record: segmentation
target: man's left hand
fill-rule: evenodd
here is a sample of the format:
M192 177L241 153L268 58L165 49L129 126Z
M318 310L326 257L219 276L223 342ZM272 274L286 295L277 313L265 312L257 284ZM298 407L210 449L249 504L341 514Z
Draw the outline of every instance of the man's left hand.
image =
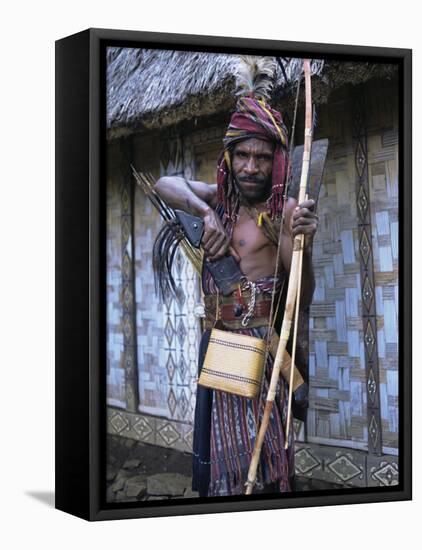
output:
M318 227L318 217L315 213L315 200L310 199L303 202L296 207L291 218L291 229L292 237L294 238L298 235L303 234L305 235L304 244L306 249L310 249L316 232Z

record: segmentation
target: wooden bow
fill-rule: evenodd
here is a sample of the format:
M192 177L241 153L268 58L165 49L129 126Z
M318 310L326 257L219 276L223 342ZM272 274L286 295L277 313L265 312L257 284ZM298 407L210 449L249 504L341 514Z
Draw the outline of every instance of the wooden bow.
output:
M279 343L274 363L262 420L255 443L247 478L245 495L251 494L256 480L256 475L261 451L275 398L277 385L285 355L286 347L290 334L295 310L292 356L290 374L287 424L285 434L285 448L288 447L289 430L291 411L292 395L296 345L297 329L300 301L304 239L304 234L295 236L294 242L284 316L280 334ZM312 140L312 108L311 89L310 60L304 59L303 64L305 83L305 96L306 100L305 115L305 127L304 148L298 201L300 205L306 198L306 192L310 163Z

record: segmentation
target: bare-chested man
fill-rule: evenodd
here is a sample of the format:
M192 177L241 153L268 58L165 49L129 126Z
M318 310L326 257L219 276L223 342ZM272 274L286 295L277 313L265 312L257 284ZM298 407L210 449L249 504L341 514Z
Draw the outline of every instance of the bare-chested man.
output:
M156 183L156 191L171 206L201 217L204 222L203 245L206 261L219 259L227 254L231 254L248 280L254 282L265 300L270 295L275 275L280 281L289 275L293 240L297 234L305 234L301 306L305 308L310 304L314 288L312 265L312 243L318 224L318 218L313 211L314 203L311 199L299 205L294 198L289 197L284 205L284 222L281 235L279 273L275 274L277 246L264 232L257 222L260 213L268 211L268 203L275 189L273 172L277 142L264 134L262 138L255 137L239 139L227 149L231 157L222 162L228 163L235 188L231 195L238 198L235 216L225 217L219 205L217 185L175 177L163 177ZM262 413L262 403L219 391L214 391L198 386L195 415L193 461L193 489L198 490L201 496L217 496L243 493L258 422ZM266 491L289 491L294 470L292 440L288 450L284 450L287 384L280 378L276 404L263 446L257 488ZM268 319L261 318L250 330L227 328L231 330L264 337L268 326ZM200 371L208 343L210 330L206 329L201 342L199 364ZM203 288L205 295L212 295L215 289L208 277L203 275ZM272 358L266 367L265 394L271 373ZM225 302L235 306L239 297L235 294ZM226 319L229 327L237 326L231 317Z
M238 261L241 271L251 282L274 274L276 262L276 245L268 239L257 225L255 216L251 214L251 206L260 213L266 211L266 202L271 192L271 177L274 147L270 142L255 138L250 138L235 145L232 158L232 167L241 197L241 202L231 241L220 218L215 211L217 204L217 185L196 181L187 182L184 178L174 177L163 177L156 183L156 191L173 208L180 209L202 218L204 222L204 233L202 244L206 257L210 260L216 260L229 253ZM314 289L314 281L311 258L312 244L318 225L318 216L313 212L314 200L308 200L299 205L296 199L289 197L285 206L285 217L280 248L282 269L289 273L292 254L293 238L302 232L305 236L303 270L303 289L301 301L304 308L310 304Z

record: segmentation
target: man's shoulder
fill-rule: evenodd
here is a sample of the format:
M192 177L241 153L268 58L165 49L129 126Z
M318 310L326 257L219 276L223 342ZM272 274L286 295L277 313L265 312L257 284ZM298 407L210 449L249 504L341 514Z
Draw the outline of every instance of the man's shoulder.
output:
M209 204L215 209L217 208L218 202L218 198L217 200L218 194L217 187L217 183L212 183L214 184L206 184L208 185L210 200Z

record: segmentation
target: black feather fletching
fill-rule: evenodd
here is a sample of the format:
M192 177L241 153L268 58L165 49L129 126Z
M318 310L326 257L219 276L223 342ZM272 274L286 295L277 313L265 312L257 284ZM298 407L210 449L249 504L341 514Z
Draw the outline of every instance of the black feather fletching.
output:
M179 243L184 239L184 233L179 223L175 220L171 220L166 222L157 235L153 247L153 265L155 289L162 301L166 301L166 296L169 291L177 297L177 286L172 273L173 264Z

